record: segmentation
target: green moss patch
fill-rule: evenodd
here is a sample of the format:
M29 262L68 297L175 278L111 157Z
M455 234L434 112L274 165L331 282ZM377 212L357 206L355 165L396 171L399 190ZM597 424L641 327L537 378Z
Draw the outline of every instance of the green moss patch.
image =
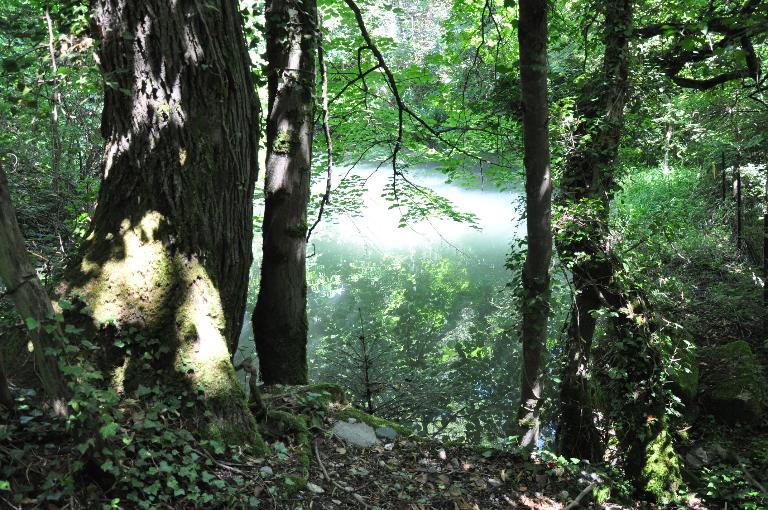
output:
M302 445L308 445L311 438L308 427L306 418L302 415L293 414L285 411L274 410L267 413L266 419L261 426L264 434L268 437L279 439L287 436L291 436L295 438L297 444Z
M642 479L647 493L653 496L656 501L665 504L672 502L676 499L677 492L682 484L679 458L675 452L669 432L665 427L646 447L646 461L642 471Z

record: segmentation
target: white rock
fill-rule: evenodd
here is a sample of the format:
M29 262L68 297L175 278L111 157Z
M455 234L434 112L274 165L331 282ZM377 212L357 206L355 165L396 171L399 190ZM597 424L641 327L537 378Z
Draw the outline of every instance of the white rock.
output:
M350 444L361 447L371 447L379 443L374 430L371 426L364 423L357 423L337 422L330 431L341 439Z
M306 486L308 490L309 490L314 493L319 494L324 493L324 489L321 487L313 483L309 482L308 482Z

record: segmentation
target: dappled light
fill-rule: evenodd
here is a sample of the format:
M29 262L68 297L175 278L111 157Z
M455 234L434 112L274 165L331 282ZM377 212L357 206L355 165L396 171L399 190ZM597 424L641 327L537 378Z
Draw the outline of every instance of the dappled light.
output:
M714 509L768 510L768 74L768 0L609 0L398 0L393 3L370 0L0 0L0 509L125 510L226 508L279 510Z

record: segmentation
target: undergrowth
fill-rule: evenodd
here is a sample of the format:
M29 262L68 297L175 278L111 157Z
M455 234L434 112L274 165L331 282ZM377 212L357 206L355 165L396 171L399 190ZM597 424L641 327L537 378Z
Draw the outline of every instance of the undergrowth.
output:
M16 389L14 409L0 411L0 498L8 504L41 507L68 505L73 508L256 508L260 502L256 494L261 450L253 445L236 445L209 438L191 427L189 417L205 408L203 388L181 388L161 383L139 384L134 392L117 392L108 375L94 367L91 360L97 347L82 335L82 330L63 324L62 351L56 354L72 392L67 417L57 416L34 389ZM36 326L55 330L54 323ZM152 355L143 360L148 364L152 362ZM115 342L125 346L121 338Z

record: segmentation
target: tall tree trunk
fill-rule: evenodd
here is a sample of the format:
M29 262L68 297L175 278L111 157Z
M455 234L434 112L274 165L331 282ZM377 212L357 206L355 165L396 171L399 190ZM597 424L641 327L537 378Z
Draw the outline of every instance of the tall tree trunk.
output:
M543 0L521 0L519 28L521 87L522 91L524 158L526 174L527 251L522 280L524 292L522 307L523 325L522 329L523 349L521 396L518 418L521 435L520 445L526 447L535 447L539 437L543 374L542 354L545 349L548 331L550 268L552 252L550 159L548 131L547 62L547 2Z
M63 414L66 410L64 399L69 392L59 368L57 355L46 352L50 349L62 348L57 341L56 332L50 333L40 325L50 321L54 312L50 299L39 280L35 269L29 262L23 236L18 225L15 211L11 202L7 179L4 171L0 167L0 278L6 287L6 292L12 301L19 315L30 324L28 319L32 319L39 324L29 330L33 340L35 363L44 390L49 397L53 399L56 411ZM7 381L0 380L0 394L5 394L3 400L7 398Z
M259 294L253 317L254 338L260 362L262 378L266 384L305 384L307 380L306 344L307 338L306 295L307 291L305 267L306 263L307 208L310 189L313 131L313 113L315 82L315 52L317 36L317 13L315 0L268 0L266 12L268 87L267 145L264 218L263 227L263 256Z
M611 312L607 322L611 367L623 375L618 378L604 377L602 381L608 402L606 412L621 444L623 466L634 487L637 497L674 498L680 479L679 467L667 428L663 382L662 357L654 339L646 302L642 293L617 276L623 266L610 245L608 227L609 205L615 191L615 162L623 129L628 87L629 36L632 32L633 0L605 2L604 57L603 71L599 83L591 85L580 99L578 108L583 120L576 134L580 144L568 157L563 178L563 200L567 210L558 231L557 242L561 259L571 264L574 285L577 292L571 314L572 320L567 340L561 395L562 412L558 426L558 447L563 455L597 460L602 454L595 425L590 385L594 384L590 366L591 348L595 327L595 314L603 307Z
M727 184L726 177L726 169L725 152L721 150L721 161L722 177L721 175L722 180L721 184L722 188L722 202L725 203L726 199Z
M13 408L13 397L10 391L9 383L6 374L2 352L2 348L0 348L0 406L3 406L9 409Z
M619 142L623 128L623 113L627 97L629 48L628 41L632 20L632 2L628 0L605 3L605 27L603 35L605 50L601 76L584 88L577 106L577 112L583 119L576 132L579 145L568 156L561 185L562 201L569 211L562 221L557 238L558 249L561 260L572 264L573 283L576 291L566 346L566 359L561 380L561 415L558 425L557 440L559 449L563 455L597 460L602 453L596 428L589 387L590 381L591 348L595 325L594 312L600 308L600 288L606 285L612 274L610 263L606 258L603 231L608 219L608 204L613 192L613 163L618 153Z
M97 327L113 324L122 332L133 328L145 338L159 340L159 347L134 345L133 357L104 349L110 366L126 363L124 387L129 390L153 374L187 385L203 386L213 417L206 426L211 433L243 438L254 437L255 427L230 361L242 323L246 301L248 273L251 262L253 188L257 172L258 128L258 104L250 74L250 63L242 32L242 21L235 0L200 2L194 0L125 2L121 0L92 0L93 32L99 40L99 60L106 83L101 132L106 140L102 185L90 230L82 246L81 259L69 265L64 291L83 300ZM152 347L158 360L149 374L141 358Z
M737 250L741 251L743 243L742 226L743 221L742 216L743 216L742 209L742 181L740 165L740 157L737 155L735 170L734 169L735 177L736 211L736 220L735 225Z

